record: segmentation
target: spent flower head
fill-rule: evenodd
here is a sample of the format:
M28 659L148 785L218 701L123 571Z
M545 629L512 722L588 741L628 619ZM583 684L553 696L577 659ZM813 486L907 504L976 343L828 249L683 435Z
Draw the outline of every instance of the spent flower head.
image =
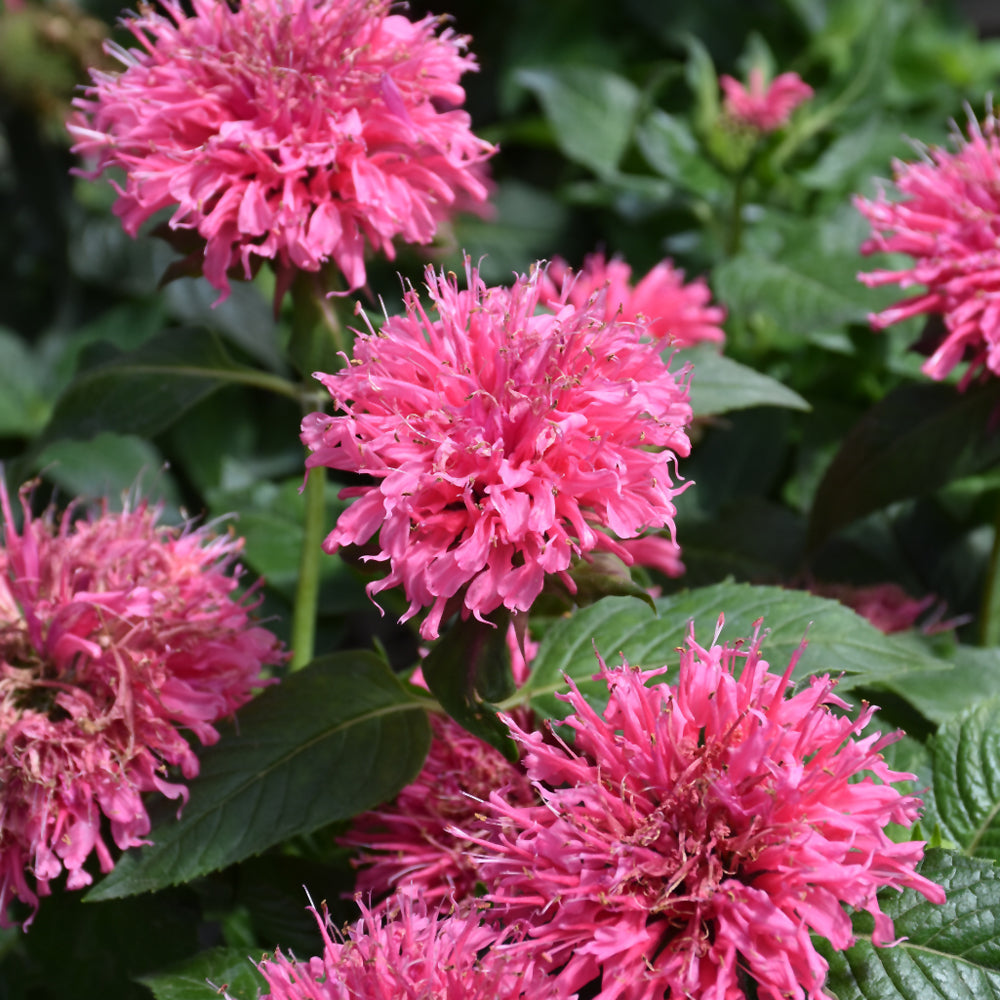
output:
M165 15L145 5L124 23L140 45L129 50L108 46L124 67L119 73L97 71L69 126L77 152L97 162L85 177L119 169L125 174L114 210L132 236L153 213L171 207L170 228L195 231L203 275L226 296L232 268L250 277L257 257L271 259L277 269L279 298L297 270L315 271L332 260L352 290L366 281L365 244L393 258L393 239L428 244L441 222L457 208L481 204L488 194L482 165L495 149L472 134L459 79L476 64L465 51L466 40L430 15L415 23L392 11L390 0L249 0L233 5L215 0L191 0L191 15L177 0L164 0Z
M523 806L491 795L494 835L479 841L480 864L497 920L520 919L530 925L523 946L574 989L600 978L599 1000L650 1000L654 997L742 997L747 980L756 981L756 996L773 1000L827 998L823 988L827 966L809 936L816 933L841 950L855 942L850 919L842 904L873 914L875 944L891 945L894 927L875 896L881 887L914 888L936 903L944 901L943 889L915 872L924 843L896 843L884 832L888 823L913 824L920 802L891 784L913 776L890 770L879 752L897 736L862 735L875 709L866 706L854 721L836 710L846 708L829 677L813 677L797 692L789 683L798 653L781 676L768 670L756 634L748 647L698 646L691 632L675 686L656 680L666 670L600 666L610 699L602 715L570 684L572 745L509 725L543 804Z
M727 119L736 126L760 133L771 133L785 126L796 108L814 95L813 89L794 72L782 73L766 85L763 71L758 65L750 69L747 86L729 75L723 75L718 79L724 95L723 112Z
M262 683L261 668L284 661L277 638L253 622L247 602L236 594L237 578L231 570L241 542L229 536L214 536L205 529L175 529L156 525L158 511L145 505L77 520L72 514L32 517L25 494L23 527L17 531L8 497L3 491L4 543L0 558L0 923L15 897L35 908L62 872L69 890L89 885L93 875L85 866L92 853L105 873L114 866L106 835L122 850L145 843L151 825L142 796L151 790L182 801L188 795L182 779L196 776L200 763L181 731L188 730L206 745L219 739L215 723L245 703Z
M389 563L389 574L368 586L371 595L400 584L410 602L404 620L429 607L420 633L435 638L447 608L482 618L502 605L513 611L527 611L542 590L546 574L557 574L573 590L567 571L574 557L603 549L631 563L633 558L618 542L664 527L674 534L676 459L690 451L685 428L691 418L685 370L671 372L660 356L660 344L646 337L644 324L608 320L603 288L581 307L568 303L539 312L540 271L518 278L512 287L488 287L467 263L467 289L459 289L457 277L426 271L426 284L437 317L427 313L416 290L405 293L406 313L386 319L380 331L359 334L351 366L335 374L316 373L342 414L311 413L302 423L302 439L311 452L306 464L371 475L377 483L344 489L342 495L356 497L323 544L327 553L379 536L379 552L365 558Z

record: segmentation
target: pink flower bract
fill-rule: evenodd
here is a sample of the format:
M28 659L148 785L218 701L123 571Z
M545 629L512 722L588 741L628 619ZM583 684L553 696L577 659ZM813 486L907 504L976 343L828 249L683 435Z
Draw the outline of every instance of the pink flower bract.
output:
M366 558L389 562L389 574L368 587L372 594L401 583L411 604L403 620L431 608L420 629L424 638L435 638L448 602L456 596L454 608L481 618L502 605L513 611L527 610L541 591L546 573L565 575L574 556L602 549L633 560L614 538L634 538L649 529L674 528L675 460L690 450L684 427L692 418L684 372L672 373L660 356L660 345L645 338L643 324L607 321L602 291L581 308L566 304L552 311L539 311L539 271L517 279L513 287L486 287L472 266L467 267L468 290L459 290L456 278L427 272L425 280L438 318L427 315L416 291L406 293L406 314L386 319L380 333L359 334L351 367L332 375L317 374L343 415L312 414L303 421L302 440L312 452L306 467L324 466L374 476L377 485L352 487L341 494L356 497L323 544L328 553L379 534L379 552Z
M203 275L227 295L229 270L238 266L250 277L252 257L272 259L279 273L279 293L289 285L295 269L315 271L332 259L352 290L365 284L364 243L393 258L393 239L429 243L440 223L458 207L476 205L487 197L482 165L494 148L472 135L459 78L476 64L464 51L466 41L430 15L416 23L390 11L390 0L248 0L235 6L216 0L192 0L193 17L177 1L164 0L167 17L148 7L124 22L140 44L139 49L108 48L125 66L119 74L92 71L93 82L69 126L78 153L97 159L91 178L115 167L125 172L115 209L131 236L155 211L174 206L170 227L197 231L204 242Z
M802 103L812 97L814 90L794 72L786 72L773 79L769 85L765 85L764 73L760 67L754 67L749 71L748 87L729 75L721 75L719 82L724 94L723 111L730 121L739 126L762 133L774 132L786 125L793 111Z
M24 526L17 532L7 496L2 493L5 544L0 559L0 923L14 897L34 907L62 872L71 890L93 881L85 865L92 852L105 873L114 865L103 826L121 850L145 843L151 825L141 795L149 790L184 800L187 789L170 774L173 767L186 779L198 774L199 762L180 730L187 729L206 745L219 738L214 723L236 711L260 684L262 667L285 659L273 634L252 622L246 602L235 596L236 580L228 571L240 546L236 539L199 530L177 530L156 525L157 512L145 506L83 520L32 517L24 500Z
M761 1000L824 999L825 962L809 940L812 931L842 950L854 942L850 917L841 904L869 911L875 919L874 943L892 943L893 923L881 910L875 893L885 886L914 888L936 903L944 900L943 890L914 871L925 846L921 842L894 843L883 830L888 823L912 824L920 802L891 785L910 776L890 770L879 751L897 736L861 735L875 709L866 707L855 721L834 711L847 705L832 694L833 680L816 676L794 693L789 682L798 654L781 676L770 672L755 636L748 649L697 645L692 630L675 686L655 681L666 670L600 666L610 697L605 713L598 715L573 684L568 695L573 746L510 726L543 805L517 806L494 794L489 803L497 830L480 844L480 864L498 920L522 919L530 925L524 945L575 990L600 976L599 1000L681 997L726 1000L742 997L741 976L755 980Z
M916 163L893 162L894 183L902 199L891 202L883 190L875 200L857 197L854 204L872 225L872 236L861 245L861 253L891 252L910 256L913 263L895 270L878 270L857 275L870 288L897 283L902 289L921 284L926 290L870 317L871 324L878 330L917 315L942 316L945 329L935 340L922 370L933 379L944 379L959 363L969 362L960 384L965 387L981 369L1000 375L1000 147L995 118L991 111L982 127L970 118L968 140L956 136L954 151L933 147Z
M660 262L633 287L630 282L631 266L617 258L607 261L603 254L589 254L579 272L572 271L565 261L557 257L552 260L542 286L542 301L556 305L566 301L582 308L598 290L605 288L605 318L609 321L616 319L627 322L643 321L650 336L668 341L673 347L684 348L703 341L722 343L726 335L720 326L726 315L724 307L710 305L711 293L703 278L684 284L684 273L667 260Z

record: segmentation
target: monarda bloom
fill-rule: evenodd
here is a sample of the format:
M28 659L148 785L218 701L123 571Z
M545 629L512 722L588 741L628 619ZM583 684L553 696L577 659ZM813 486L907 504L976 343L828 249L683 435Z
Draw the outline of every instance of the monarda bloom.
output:
M430 907L423 901L400 895L387 915L376 915L361 903L362 918L347 928L342 940L335 940L326 921L313 910L319 924L324 947L322 955L301 961L278 952L263 960L258 967L269 988L264 1000L433 1000L570 1000L562 984L534 966L526 956L515 954L505 947L511 935L483 925L476 908Z
M298 270L315 271L332 259L351 290L365 284L364 245L394 257L393 239L426 244L455 208L483 203L487 195L482 163L495 150L472 134L459 77L476 66L465 50L466 38L440 28L440 19L428 16L416 23L391 12L390 0L248 0L234 5L216 0L191 0L191 16L177 0L164 0L165 16L146 6L124 22L139 43L139 49L109 48L125 67L117 74L92 71L93 81L69 126L78 153L97 160L89 178L118 167L125 175L114 210L132 236L153 213L171 207L170 228L197 231L204 276L226 296L231 268L251 277L253 257L272 259L278 273L279 298Z
M565 301L582 308L600 289L605 289L605 317L608 321L643 322L650 337L664 340L674 347L683 348L704 341L721 343L726 337L720 325L726 318L725 308L710 304L711 293L703 278L684 284L684 273L667 260L660 262L633 287L631 283L631 266L619 258L607 260L602 253L588 255L580 271L575 272L558 256L551 261L542 284L542 302L558 306Z
M285 659L274 635L252 622L246 601L236 596L237 579L230 571L240 543L231 537L157 526L157 513L143 504L119 514L106 512L90 519L31 516L25 498L23 527L17 531L7 497L3 492L4 544L0 559L0 923L14 898L35 907L55 879L65 872L67 889L79 889L93 880L86 864L92 853L105 873L114 866L108 838L121 850L145 843L151 824L141 795L152 791L183 800L187 793L182 781L198 774L199 761L183 735L186 730L206 745L218 739L215 723L245 703L262 683L262 668Z
M723 92L723 113L730 122L738 127L765 134L776 131L787 124L794 110L813 95L813 89L794 72L782 73L766 85L763 70L759 67L754 67L749 71L748 87L729 75L723 75L718 79Z
M898 735L861 735L875 710L866 706L855 721L835 711L846 708L829 677L812 677L796 692L789 683L797 655L781 675L769 672L756 635L748 647L698 646L691 632L676 686L655 680L668 668L600 667L610 698L602 715L570 684L572 744L510 726L543 804L523 807L492 795L489 805L497 828L494 837L480 841L480 864L498 922L520 919L530 925L523 946L574 990L599 979L599 1000L699 997L708 1000L736 1000L753 980L761 1000L821 999L827 966L809 936L815 933L843 950L855 941L845 904L874 916L873 941L880 946L893 943L893 923L881 910L876 894L881 887L914 888L936 903L944 901L944 890L914 871L925 846L920 842L895 843L884 831L888 823L913 824L920 802L891 784L914 776L892 771L879 752Z
M538 311L540 271L518 278L512 287L487 287L471 265L467 265L468 290L459 290L456 277L425 273L436 319L426 312L416 291L405 294L406 314L386 319L380 331L358 335L353 363L340 373L316 376L328 389L341 415L311 414L302 423L302 440L312 453L305 464L371 475L377 483L344 489L342 496L356 497L323 544L330 554L345 545L363 545L378 532L378 552L365 558L389 563L389 574L368 586L370 595L400 584L410 602L404 620L429 607L420 630L424 638L436 638L446 608L482 618L502 605L513 611L527 611L542 590L546 574L557 574L574 590L567 572L574 557L603 549L631 563L633 558L617 541L663 527L674 533L676 460L690 451L685 428L691 417L685 371L671 372L642 324L607 320L603 290L580 308L568 303L551 311Z
M982 127L970 116L968 141L956 135L954 151L932 147L915 163L893 163L894 180L900 199L890 201L883 190L875 200L857 197L854 203L872 226L872 236L860 246L863 254L886 252L908 255L913 262L896 270L878 270L857 275L869 287L897 284L902 288L924 285L924 290L868 318L877 331L917 315L942 317L944 330L929 337L923 371L933 379L942 380L960 363L969 363L960 383L963 388L981 371L1000 375L1000 150L995 117L991 111Z

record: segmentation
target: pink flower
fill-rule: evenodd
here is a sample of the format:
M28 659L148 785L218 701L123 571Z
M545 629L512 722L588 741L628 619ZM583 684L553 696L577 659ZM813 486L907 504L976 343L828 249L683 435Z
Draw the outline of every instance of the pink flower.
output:
M253 256L271 259L279 273L278 300L297 270L315 271L332 259L351 290L365 284L364 243L393 259L393 239L425 244L454 209L483 202L487 195L482 165L495 149L471 134L459 78L476 64L464 51L467 39L446 29L438 33L440 19L429 15L416 23L390 11L390 0L248 0L236 6L211 0L192 0L193 17L175 0L163 0L169 18L146 6L124 23L142 47L130 50L108 46L125 67L119 74L92 71L93 82L69 126L78 153L97 158L88 178L117 167L126 175L114 210L133 237L143 222L161 209L174 207L170 228L196 230L204 244L203 275L226 296L230 268L251 277Z
M333 375L317 374L343 415L309 414L302 423L302 440L313 453L305 463L370 475L378 483L346 489L341 495L356 497L323 544L328 553L379 535L379 553L365 558L389 562L389 575L369 585L370 595L401 584L410 602L404 621L425 607L431 608L419 631L426 638L436 638L445 609L483 617L502 605L513 611L528 610L542 589L546 574L559 574L572 590L567 572L574 557L601 549L633 561L615 538L633 538L650 529L666 528L673 536L676 457L689 454L685 427L691 417L685 371L671 374L641 323L607 322L603 292L580 308L570 304L538 313L540 272L518 278L512 288L487 288L474 268L467 264L468 291L459 291L456 277L425 273L437 319L430 318L412 288L405 296L406 314L387 319L381 331L358 335L352 366Z
M891 252L911 256L911 266L859 274L858 279L871 288L894 283L903 288L922 284L926 290L868 318L877 330L917 315L942 316L945 329L938 335L922 371L936 380L944 379L958 363L969 362L960 384L964 389L981 369L1000 375L1000 148L995 119L991 111L982 128L971 118L968 142L957 136L955 152L933 147L916 163L893 162L894 182L903 199L890 203L884 191L874 200L855 197L855 205L872 225L872 236L861 245L861 253Z
M285 659L273 634L253 624L245 601L233 596L238 581L228 571L241 544L230 536L214 537L204 530L178 530L156 526L157 512L145 507L83 520L32 517L24 496L24 527L17 532L6 492L0 493L5 522L5 547L0 554L0 920L15 897L37 909L38 896L50 893L50 883L65 871L69 890L93 881L84 864L93 852L103 872L114 864L101 827L105 817L114 843L123 850L144 843L151 824L141 794L153 790L173 798L186 798L186 788L176 777L193 778L200 764L180 730L184 727L206 745L219 738L214 724L246 702L261 683L261 668Z
M884 831L887 823L912 824L920 801L893 788L891 782L914 777L889 770L879 752L899 734L861 736L875 709L867 706L854 721L831 710L848 706L832 694L834 680L816 676L794 694L789 685L797 654L782 675L771 673L759 654L759 633L748 647L698 646L692 630L676 686L650 682L667 670L600 666L610 697L603 715L594 711L573 683L566 699L575 712L566 721L573 734L572 745L509 725L544 804L521 806L494 794L489 803L498 830L480 842L480 864L498 920L523 919L531 925L524 946L575 990L600 976L600 1000L650 1000L654 997L742 998L742 977L755 979L760 998L822 998L826 965L809 938L815 932L842 950L854 942L850 918L841 903L873 914L875 944L892 944L893 924L880 908L876 893L881 887L914 888L936 903L944 900L943 890L914 871L924 851L922 842L894 843Z
M644 323L650 336L667 340L673 347L684 348L703 341L723 342L726 336L720 325L726 317L725 308L710 305L711 293L703 277L684 285L684 272L674 267L671 261L663 260L633 287L630 283L632 267L620 259L606 260L603 254L595 253L586 257L582 269L574 273L559 256L553 259L541 284L543 304L559 305L566 300L581 309L600 289L605 289L605 319Z
M322 956L300 961L277 952L272 959L265 958L257 967L267 982L269 1000L403 1000L569 1000L562 984L504 946L510 937L482 924L476 909L469 907L449 913L413 898L398 897L391 912L379 917L361 903L362 918L347 929L343 940L334 940L328 923L314 910L324 945Z
M724 94L723 111L729 120L738 126L762 133L774 132L787 124L793 111L802 103L812 97L814 90L792 71L781 74L765 87L764 74L760 67L753 67L749 73L749 86L747 87L729 75L721 75L719 82Z
M856 586L845 584L812 584L808 589L815 594L833 599L851 608L884 633L889 634L910 629L916 626L921 615L934 605L937 599L933 594L919 599L910 597L901 587L892 582L867 586ZM948 629L952 624L936 621L941 616L939 611L929 630Z

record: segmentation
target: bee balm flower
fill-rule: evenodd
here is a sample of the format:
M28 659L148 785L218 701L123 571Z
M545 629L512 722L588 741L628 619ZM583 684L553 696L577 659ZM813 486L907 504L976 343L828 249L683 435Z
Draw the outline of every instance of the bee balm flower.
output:
M793 111L802 103L812 97L814 90L794 72L782 73L765 86L764 72L758 67L750 69L748 87L728 75L723 75L718 79L724 95L723 110L727 118L736 125L761 133L770 133L778 130L787 124Z
M107 820L112 840L121 850L145 843L151 825L141 795L152 790L182 800L187 790L167 769L176 768L185 779L197 775L200 763L180 730L187 729L206 745L219 738L214 723L244 704L261 681L261 667L284 660L275 636L252 623L246 603L233 595L238 581L227 571L239 548L239 541L198 530L180 531L156 525L156 512L143 505L120 514L104 513L90 520L33 518L24 502L24 525L18 534L5 492L1 496L6 540L0 555L0 923L14 898L35 907L63 871L68 889L82 888L93 880L84 866L92 853L103 872L114 865L101 825Z
M390 0L249 0L235 5L215 0L192 0L190 17L177 0L164 0L168 17L147 6L124 23L140 44L139 49L108 48L124 64L121 73L92 72L93 82L70 124L77 153L97 159L90 178L117 167L125 173L115 210L132 236L153 213L172 207L171 228L196 231L204 245L203 274L225 297L230 269L239 268L249 278L254 257L272 259L279 274L279 295L297 270L315 271L332 259L352 290L365 284L364 244L393 258L393 239L425 244L456 207L481 203L487 196L481 164L495 150L472 134L459 78L476 64L464 51L466 41L429 16L416 23L390 11Z
M779 676L760 657L757 635L748 649L698 646L691 633L676 686L655 681L667 668L600 667L610 698L602 715L570 684L572 745L509 725L543 804L523 806L494 793L489 803L496 830L479 841L479 862L497 920L524 919L530 926L523 946L575 990L600 977L599 1000L647 1000L652 997L742 997L741 978L755 979L761 999L822 998L827 966L809 938L815 932L842 950L854 943L851 921L841 903L872 913L875 944L892 944L893 922L881 911L876 894L881 887L914 888L933 902L944 902L944 890L914 871L925 846L919 842L894 843L883 830L888 823L913 824L920 802L891 785L914 776L889 770L879 751L896 736L861 735L875 710L867 706L855 721L832 710L846 708L828 677L815 677L793 694L789 681L797 656Z
M503 605L513 611L527 610L541 591L546 573L565 575L574 556L605 549L632 563L632 556L614 540L637 537L648 529L674 528L675 460L690 450L685 428L691 417L685 373L671 373L642 324L607 321L603 292L579 309L570 304L538 313L540 272L518 279L512 287L486 287L470 264L467 269L468 290L459 290L456 279L427 271L426 281L438 318L430 318L413 289L405 295L406 314L386 319L381 331L358 335L352 366L333 375L318 374L342 415L311 414L303 421L302 440L312 452L306 467L324 466L373 476L377 484L349 488L341 494L356 497L323 544L328 553L379 534L379 553L368 558L389 563L389 575L368 586L371 594L401 584L411 604L403 620L430 607L420 634L436 638L447 603L456 597L455 609L481 617Z

